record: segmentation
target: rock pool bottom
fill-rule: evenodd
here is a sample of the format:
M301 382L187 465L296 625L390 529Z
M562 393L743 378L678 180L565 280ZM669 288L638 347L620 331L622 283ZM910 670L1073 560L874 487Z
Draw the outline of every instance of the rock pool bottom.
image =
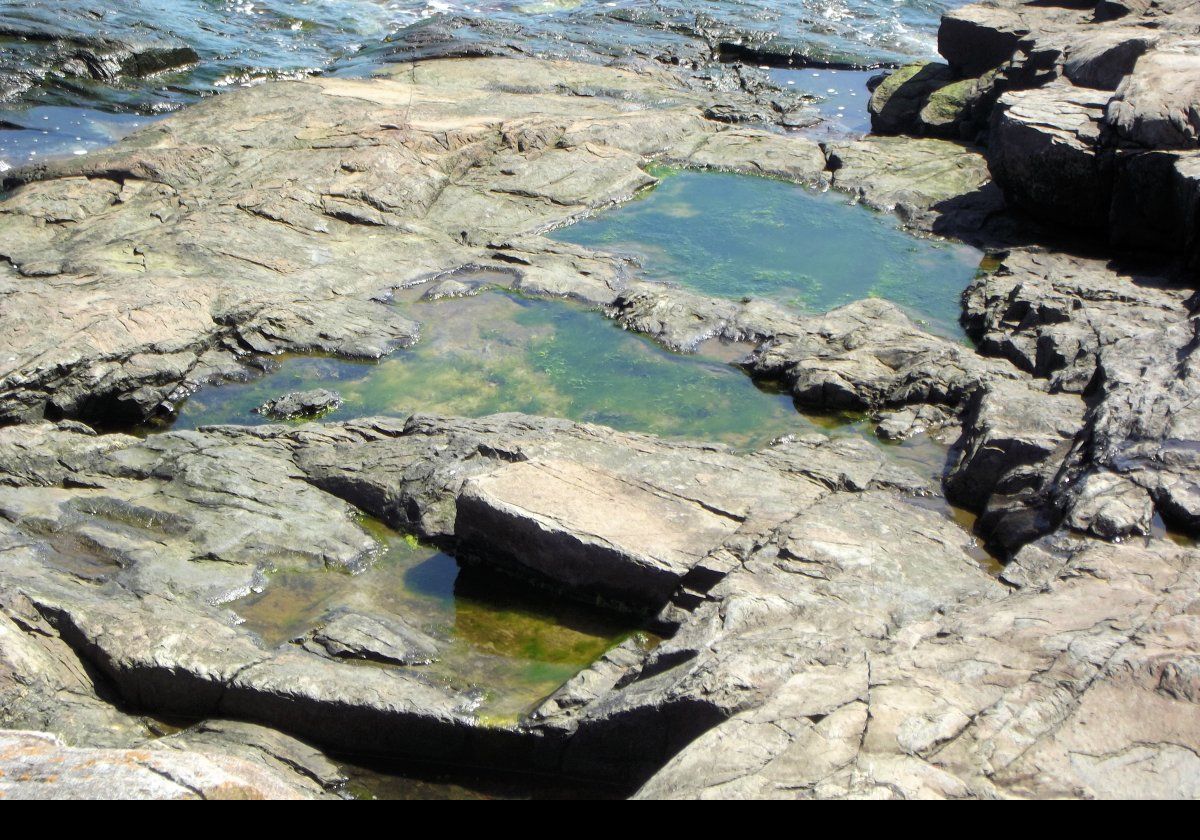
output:
M291 391L326 388L339 392L345 404L328 419L381 415L400 416L414 411L472 417L511 411L597 423L626 431L641 431L669 437L719 441L751 449L783 434L811 432L820 424L797 413L789 396L759 387L725 359L706 355L687 356L669 352L652 341L623 330L600 315L565 302L526 299L498 292L485 292L476 296L406 304L405 313L421 323L421 340L377 363L308 356L284 358L278 370L253 381L205 388L181 406L174 429L222 423L256 424L268 421L253 411L267 400Z
M638 617L544 595L498 573L471 566L460 567L455 558L369 520L363 523L381 544L380 554L364 569L355 573L323 569L277 571L261 589L228 605L268 646L285 645L344 611L396 618L438 641L437 658L425 665L409 665L428 679L476 696L475 715L484 722L512 723L612 646L635 633L647 645L655 643L654 636L637 630Z
M476 417L505 412L552 416L666 437L720 442L745 451L761 447L784 435L814 433L863 436L924 476L941 477L947 446L922 435L895 445L879 441L868 418L852 415L811 415L798 412L791 397L766 383L756 383L732 362L750 348L711 342L692 355L670 352L650 339L624 330L601 315L569 302L529 299L495 290L468 297L419 301L423 286L400 293L403 311L422 325L419 342L378 362L359 362L323 356L286 356L273 360L274 370L256 379L205 387L179 406L173 422L157 428L189 429L222 424L257 425L273 422L254 410L269 400L290 392L326 388L341 394L343 405L321 419L340 420L369 416L405 416L413 412Z

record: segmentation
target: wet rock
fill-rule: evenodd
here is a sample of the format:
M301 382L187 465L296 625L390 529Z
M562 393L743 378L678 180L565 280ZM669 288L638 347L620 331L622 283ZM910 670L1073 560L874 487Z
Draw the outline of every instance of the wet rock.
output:
M254 410L259 414L275 420L286 420L300 418L314 418L335 410L342 405L342 397L336 392L324 389L290 393L278 398L270 400Z
M168 750L72 748L49 733L0 729L0 795L7 799L132 799L136 800L215 799L306 799L322 797L322 790L311 782L306 785L293 774L287 774L229 755Z
M1084 427L1085 403L1075 394L1049 394L1018 381L996 380L980 390L965 413L958 460L949 470L946 482L947 496L958 504L981 513L977 529L983 537L1008 553L1052 529L1056 523L1050 499L1055 478L1070 456L1075 439Z
M31 5L0 12L0 38L5 38L5 48L0 56L0 101L14 98L35 86L61 87L69 92L80 78L113 85L127 78L142 78L188 66L199 61L199 56L192 47L166 32L155 30L152 25L130 26L123 22L107 25L103 11L69 6L43 7Z
M309 633L301 642L306 650L335 658L364 660L399 665L429 664L437 656L437 643L426 635L398 620L349 612L337 615Z

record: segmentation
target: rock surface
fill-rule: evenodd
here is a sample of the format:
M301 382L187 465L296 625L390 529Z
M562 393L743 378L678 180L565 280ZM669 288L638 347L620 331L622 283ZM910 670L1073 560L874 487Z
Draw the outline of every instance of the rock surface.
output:
M175 750L71 748L52 735L39 732L0 730L0 765L5 773L0 778L0 797L7 800L76 799L194 800L307 799L322 797L323 791L313 784L301 785L293 778L232 756Z
M1194 257L1197 199L1187 34L1192 11L1116 2L1069 8L1002 0L949 12L939 40L947 65L895 76L878 87L876 113L895 129L936 136L817 142L748 126L798 113L802 103L765 97L748 74L733 88L696 84L653 65L600 66L515 59L502 31L484 46L447 25L396 42L407 62L372 80L329 78L258 86L209 100L97 154L8 173L0 229L0 513L0 792L11 797L121 792L155 796L325 796L345 782L322 749L563 775L640 788L641 797L1084 797L1197 795L1197 550L1164 537L1163 526L1200 534L1193 277L1161 260L1029 246L1041 233L1004 207L1100 236L1090 246L1163 247ZM752 453L519 414L470 419L425 416L134 435L96 432L77 418L114 428L161 413L205 383L250 375L264 355L307 350L373 358L419 338L420 329L386 304L395 288L422 286L429 297L474 293L485 279L524 294L573 299L685 353L714 338L751 344L747 372L784 385L800 407L867 413L890 438L937 426L962 432L940 476L913 473L890 448L852 437L792 436ZM640 279L636 263L544 238L544 231L654 185L653 161L760 174L844 190L919 229L1001 246L964 296L964 322L976 348L926 333L892 304L870 298L815 316L761 301L716 299ZM479 691L429 674L449 640L403 613L341 602L273 645L239 620L238 598L275 587L276 571L360 572L379 554L361 514L564 597L610 601L648 616L663 643L621 642L519 719L497 723L478 713ZM787 62L787 45L736 44L710 31L713 53ZM980 515L974 529L1008 561L1001 580L946 496ZM168 736L155 715L200 721Z
M907 798L1013 797L1195 797L1197 728L1195 709L1196 568L1194 551L1161 541L1115 546L1089 542L1026 549L1051 552L1060 559L1057 571L1009 596L965 604L909 626L892 643L844 653L842 661L817 656L798 658L769 701L739 712L694 741L641 789L640 797Z

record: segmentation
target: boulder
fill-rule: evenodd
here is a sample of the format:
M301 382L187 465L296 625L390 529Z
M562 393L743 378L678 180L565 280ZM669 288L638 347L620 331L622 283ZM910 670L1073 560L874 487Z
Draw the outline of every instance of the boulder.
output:
M254 411L273 420L287 420L299 418L314 418L333 411L342 406L342 398L338 393L325 389L318 389L304 392L292 392L281 397L269 400Z
M1098 147L1107 96L1094 90L1057 83L1041 88L1010 92L1001 96L993 113L987 152L991 172L1010 203L1048 224L1106 233L1112 196L1112 177L1110 167Z
M1148 53L1138 59L1132 73L1121 83L1106 110L1105 120L1122 142L1149 149L1194 149L1200 146L1200 54L1162 49Z

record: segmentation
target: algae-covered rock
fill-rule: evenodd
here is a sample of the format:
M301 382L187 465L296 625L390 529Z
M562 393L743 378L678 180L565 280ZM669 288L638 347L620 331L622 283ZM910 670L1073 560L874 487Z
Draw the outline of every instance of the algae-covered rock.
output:
M949 67L944 64L929 62L910 64L896 70L886 76L873 92L868 106L871 116L872 130L881 134L916 132L921 128L921 113L930 95L950 82L953 77Z

